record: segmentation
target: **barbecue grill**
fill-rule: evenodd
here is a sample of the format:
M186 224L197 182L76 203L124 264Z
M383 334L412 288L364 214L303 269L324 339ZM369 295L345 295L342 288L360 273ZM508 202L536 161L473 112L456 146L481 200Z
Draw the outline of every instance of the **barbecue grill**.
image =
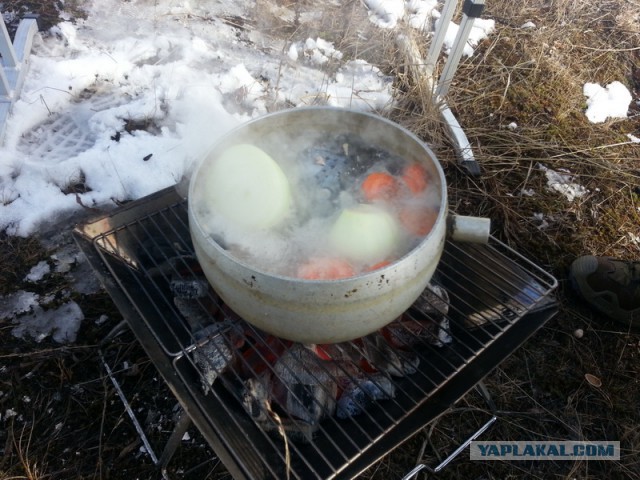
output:
M196 426L235 479L322 479L355 477L450 408L557 312L553 295L558 283L552 276L493 237L487 245L448 242L431 285L408 311L387 327L364 338L333 345L300 345L265 334L236 316L216 296L206 282L195 259L189 233L186 199L173 186L126 205L107 215L76 227L73 235L134 334L185 411L160 462L165 465L190 421Z

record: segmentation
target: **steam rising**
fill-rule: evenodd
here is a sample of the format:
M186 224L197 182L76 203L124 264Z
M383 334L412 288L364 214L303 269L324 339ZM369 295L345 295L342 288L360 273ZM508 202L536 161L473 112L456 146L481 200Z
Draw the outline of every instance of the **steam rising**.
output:
M287 277L295 277L300 266L312 259L327 258L346 260L353 266L356 274L366 272L375 264L394 261L405 255L419 243L423 237L412 233L406 228L398 228L401 233L391 255L367 262L341 258L330 245L329 233L342 211L362 203L371 203L387 212L402 226L401 215L408 207L421 212L431 212L433 219L441 206L440 181L432 165L420 158L427 171L428 183L427 189L417 194L411 192L402 181L402 172L417 159L405 158L401 146L393 152L369 140L367 134L330 136L316 133L300 135L291 132L262 134L231 139L210 154L200 170L206 173L207 163L214 163L217 156L227 148L239 142L253 142L271 156L279 165L287 177L292 194L292 209L284 221L274 227L260 229L243 227L241 223L224 217L203 201L195 202L192 206L204 232L239 261L256 270ZM381 199L365 200L362 190L362 182L372 172L385 172L398 181L398 194L393 200ZM199 188L207 188L202 182Z

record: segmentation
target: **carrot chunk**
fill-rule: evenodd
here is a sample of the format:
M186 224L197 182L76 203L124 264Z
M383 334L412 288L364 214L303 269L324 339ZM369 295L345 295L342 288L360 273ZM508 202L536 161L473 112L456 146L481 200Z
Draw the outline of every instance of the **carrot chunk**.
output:
M297 273L297 277L309 280L331 280L351 277L356 275L354 267L350 263L345 260L337 258L317 257L310 259L304 264L299 267Z
M427 235L431 230L437 218L437 211L430 208L426 208L421 206L415 206L411 205L402 208L399 215L401 223L407 231L419 236Z
M383 172L373 172L365 178L361 186L364 197L367 201L383 200L388 201L397 195L399 186L397 180L390 174Z
M384 260L368 267L365 270L368 272L374 271L387 266L391 264L391 262L387 260Z
M414 195L420 194L422 192L428 187L428 174L425 167L417 163L413 163L404 168L402 175L402 179L405 184Z

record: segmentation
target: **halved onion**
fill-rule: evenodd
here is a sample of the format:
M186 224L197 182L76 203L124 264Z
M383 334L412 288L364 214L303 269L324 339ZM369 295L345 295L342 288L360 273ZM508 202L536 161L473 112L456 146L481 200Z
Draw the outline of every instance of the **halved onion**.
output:
M260 148L249 144L238 144L225 150L213 160L210 168L206 170L207 177L203 184L207 187L206 199L216 212L240 226L255 229L275 227L284 220L289 212L291 204L291 191L288 179L276 161Z
M331 229L329 236L331 246L341 255L353 261L365 263L375 263L383 261L392 254L397 245L399 238L399 229L397 223L391 215L383 209L371 204L360 204L355 207L346 209L341 213Z

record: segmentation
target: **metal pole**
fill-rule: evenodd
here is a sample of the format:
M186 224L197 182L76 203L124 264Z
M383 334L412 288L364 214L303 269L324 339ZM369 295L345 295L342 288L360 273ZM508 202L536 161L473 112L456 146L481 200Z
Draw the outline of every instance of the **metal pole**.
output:
M451 51L449 55L436 89L436 97L444 98L447 94L451 84L452 79L458 67L460 59L462 55L475 20L480 16L484 8L485 0L465 0L463 8L463 18Z
M465 449L474 441L494 424L498 419L496 406L484 382L482 380L475 386L489 407L492 415L490 419L484 424L472 435L464 442L460 445L443 461L440 464L433 468L425 464L419 464L402 478L402 480L410 480L416 476L422 469L426 470L430 473L437 473L446 467L450 463Z
M446 0L439 22L430 45L426 60L427 75L432 76L442 48L450 23L458 3L458 0Z

